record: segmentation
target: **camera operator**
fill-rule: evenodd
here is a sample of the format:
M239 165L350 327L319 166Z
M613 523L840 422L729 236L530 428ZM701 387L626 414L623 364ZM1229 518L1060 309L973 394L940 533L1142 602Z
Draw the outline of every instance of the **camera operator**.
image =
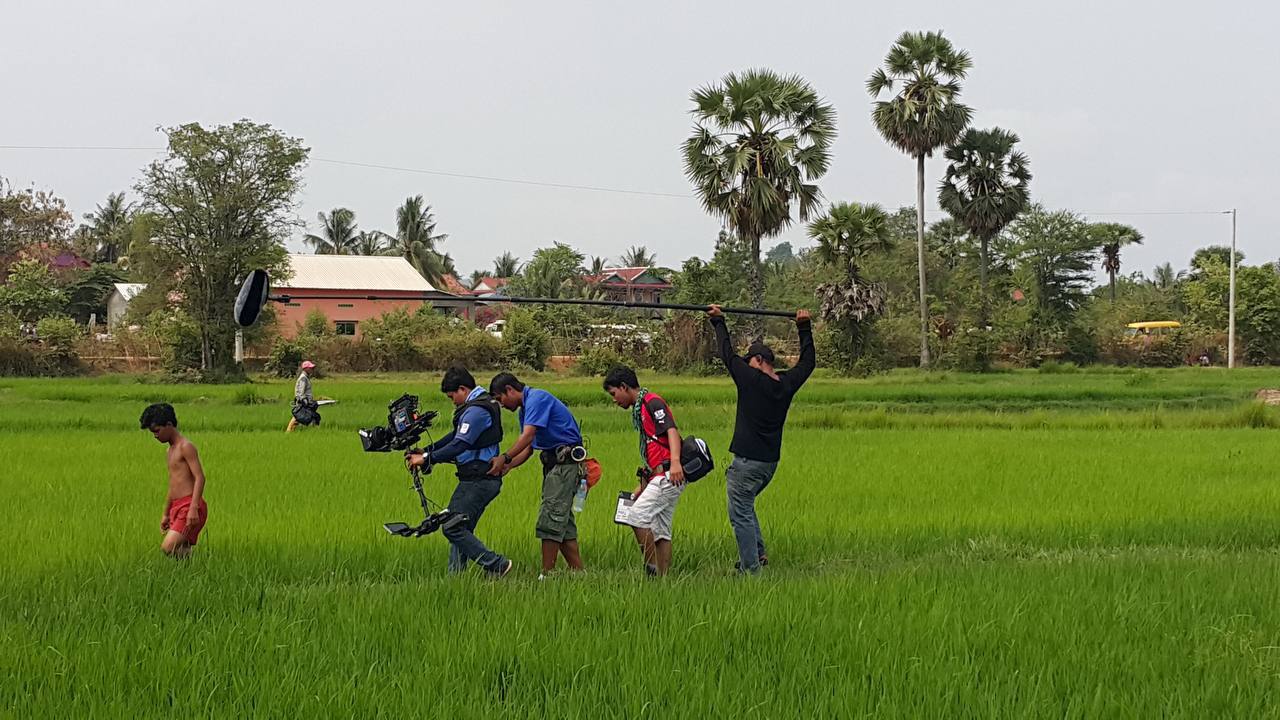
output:
M423 467L429 464L452 463L456 465L458 484L447 505L450 511L464 514L467 518L464 522L446 523L441 530L450 543L448 570L453 573L465 571L468 559L474 561L488 573L498 577L505 576L512 568L512 561L489 549L473 534L485 509L501 493L502 477L489 474L491 460L499 454L499 445L503 436L499 403L481 388L476 387L476 382L468 370L460 366L452 366L446 372L441 383L441 390L457 407L453 419L453 430L425 451L406 455L411 466Z

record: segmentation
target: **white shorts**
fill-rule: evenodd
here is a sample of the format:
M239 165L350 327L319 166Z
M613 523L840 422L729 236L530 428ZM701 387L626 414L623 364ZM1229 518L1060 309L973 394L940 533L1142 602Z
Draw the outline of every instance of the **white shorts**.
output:
M638 528L646 528L652 531L656 540L671 540L674 511L678 500L686 484L673 485L664 473L652 479L634 501L627 512L627 516L622 519L625 524Z

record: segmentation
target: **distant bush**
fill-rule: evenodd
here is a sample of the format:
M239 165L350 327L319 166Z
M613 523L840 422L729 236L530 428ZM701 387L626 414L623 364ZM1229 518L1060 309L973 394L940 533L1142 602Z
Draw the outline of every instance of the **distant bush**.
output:
M504 354L508 360L526 365L538 371L543 370L549 353L550 336L546 329L538 322L533 313L523 309L516 309L508 313L502 339Z
M423 342L420 348L425 369L434 370L442 370L454 364L461 364L470 368L484 368L495 367L501 364L504 350L502 341L485 332L469 328L458 328Z
M620 365L631 365L631 362L610 347L604 346L596 346L588 348L582 352L574 366L574 373L589 376L603 376L611 369Z
M39 352L37 358L41 374L58 376L79 373L83 368L76 347L85 334L84 328L78 325L72 318L64 316L52 316L41 319L36 325L36 331L39 338Z
M1055 360L1047 360L1040 364L1037 369L1040 374L1072 374L1079 372L1079 367L1074 363Z

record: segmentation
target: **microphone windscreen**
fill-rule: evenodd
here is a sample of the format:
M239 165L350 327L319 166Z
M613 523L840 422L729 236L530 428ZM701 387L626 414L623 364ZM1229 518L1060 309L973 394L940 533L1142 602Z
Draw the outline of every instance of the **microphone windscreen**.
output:
M237 324L243 327L249 327L256 321L267 299L269 288L269 279L265 270L259 269L251 272L245 279L238 294L235 304L234 313Z

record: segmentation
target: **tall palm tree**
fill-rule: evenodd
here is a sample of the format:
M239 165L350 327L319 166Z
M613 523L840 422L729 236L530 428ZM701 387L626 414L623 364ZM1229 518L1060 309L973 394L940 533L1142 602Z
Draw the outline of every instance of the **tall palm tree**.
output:
M321 226L321 235L309 234L304 235L304 241L313 247L316 254L337 255L355 254L354 250L357 244L359 234L354 212L346 208L334 208L330 213L321 212L316 214Z
M437 246L448 238L447 234L436 234L436 222L430 205L424 205L422 195L408 197L396 211L396 234L392 245L396 254L408 260L423 277L434 285L440 284L450 262L446 264Z
M775 236L791 224L793 208L804 222L818 210L822 194L815 182L825 174L830 164L830 148L835 136L835 111L799 76L781 76L770 70L754 69L726 75L720 82L695 90L691 96L695 121L692 135L683 146L685 171L707 212L724 219L730 231L747 244L750 256L747 283L753 307L763 308L764 289L760 258L761 239ZM761 336L764 327L758 317L751 322L754 335Z
M494 259L494 277L499 278L509 278L518 274L520 265L519 258L513 255L509 252L504 252L504 254Z
M624 253L620 259L623 266L625 267L640 268L638 267L653 268L656 264L656 255L648 252L646 246L633 246Z
M1121 268L1120 251L1122 246L1132 244L1142 244L1143 237L1140 232L1131 226L1115 223L1095 223L1090 225L1089 231L1096 244L1102 251L1103 259L1101 267L1106 271L1109 277L1111 304L1116 302L1116 278Z
M868 254L888 251L892 246L888 216L879 205L840 202L831 206L826 214L808 224L808 236L818 242L816 253L818 259L839 270L844 278L839 282L820 285L817 291L824 317L840 326L852 345L852 355L860 354L865 334L866 323L883 312L886 296L884 287L862 280L860 264Z
M590 263L587 269L590 276L598 278L602 275L608 264L606 258L599 256L591 256Z
M929 366L928 331L929 320L927 303L924 250L924 203L925 161L936 149L954 141L969 124L973 110L959 102L960 85L972 64L969 54L956 48L939 32L904 32L886 55L884 67L876 69L866 83L868 92L874 98L901 88L887 100L878 100L873 105L872 120L877 129L890 144L915 158L917 163L917 229L921 341L921 367Z
M381 231L360 231L350 249L350 254L368 256L386 255L395 251L391 249L392 238Z
M126 202L124 192L109 194L104 204L97 205L95 211L83 216L88 222L88 235L96 246L96 258L99 262L114 263L125 252L130 241L130 226L134 213L134 204Z
M1175 271L1171 263L1167 262L1154 269L1152 278L1150 282L1154 287L1165 291L1174 289L1183 280L1185 273Z
M473 289L488 275L482 270L474 270L469 277L468 288Z
M998 128L986 130L968 129L956 143L947 148L945 156L949 163L939 191L939 204L980 242L980 283L982 295L982 326L987 324L989 312L988 282L990 241L1027 208L1029 201L1029 183L1032 176L1028 168L1029 162L1025 154L1014 149L1019 140L1017 134Z

